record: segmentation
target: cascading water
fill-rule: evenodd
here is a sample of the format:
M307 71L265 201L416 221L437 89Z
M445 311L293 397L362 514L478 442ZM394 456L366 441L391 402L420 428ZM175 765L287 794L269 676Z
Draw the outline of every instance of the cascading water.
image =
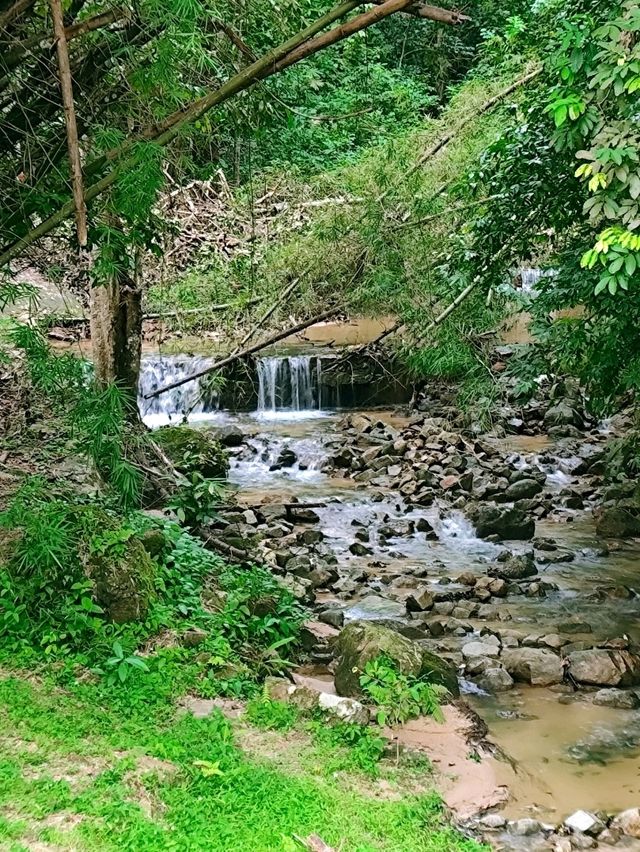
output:
M319 410L321 406L321 359L310 356L290 356L286 357L268 357L257 359L258 389L258 412L263 415L273 414L279 411L293 411L297 412Z
M150 355L144 357L141 364L139 387L139 408L145 424L152 426L179 422L185 418L198 419L198 416L216 410L216 404L203 396L200 380L194 380L150 399L144 399L145 395L163 386L207 367L213 362L211 358L196 356L178 356Z

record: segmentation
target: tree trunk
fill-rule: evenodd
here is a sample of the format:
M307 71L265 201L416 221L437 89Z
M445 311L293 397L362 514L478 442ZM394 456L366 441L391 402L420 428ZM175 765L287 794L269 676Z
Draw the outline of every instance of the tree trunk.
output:
M108 284L91 287L91 335L93 359L96 381L103 387L114 382L127 393L134 408L136 404L140 364L142 336L142 289L132 278L121 276Z

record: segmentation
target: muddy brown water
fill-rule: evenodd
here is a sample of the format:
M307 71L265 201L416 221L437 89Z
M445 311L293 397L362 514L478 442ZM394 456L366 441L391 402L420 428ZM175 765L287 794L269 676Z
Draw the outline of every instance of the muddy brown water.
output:
M386 493L372 502L374 487L326 475L320 468L329 451L341 415L334 412L284 412L262 419L255 414L233 415L215 412L198 425L235 422L247 433L256 453L251 459L233 462L229 478L245 502L278 498L328 501L319 512L326 542L337 552L341 571L366 567L369 579L365 594L400 595L403 581L417 568L427 569L429 581L454 577L464 569L483 574L498 548L479 539L460 512L441 519L436 508L410 514L414 520L422 514L433 523L439 538L432 543L421 534L389 540L387 548L374 547L373 557L352 556L347 548L354 539L354 522L375 528L385 514L396 520L405 519L405 509L396 494ZM522 687L496 697L484 694L464 680L468 702L488 722L491 739L512 759L512 765L493 760L496 776L509 785L509 798L503 813L515 817L531 815L557 823L576 809L615 811L640 804L640 712L593 706L587 694L576 699L551 690ZM494 622L468 620L476 632L485 626L518 630L523 636L556 632L557 622L578 614L592 625L591 641L627 635L640 642L640 598L625 600L606 597L606 590L619 585L638 586L640 546L626 545L602 558L590 517L584 512L566 512L561 522L547 521L537 524L537 534L551 537L576 555L573 562L544 566L540 574L560 587L543 599L509 598L499 604L500 620ZM549 439L512 437L500 447L521 455L524 463L534 461L549 448ZM268 468L284 445L294 449L300 461L293 467L273 472ZM375 411L373 415L400 429L407 420L396 412ZM560 489L572 481L570 476L548 469L549 481ZM322 592L317 600L349 605L330 592ZM334 329L327 329L323 343L330 339Z

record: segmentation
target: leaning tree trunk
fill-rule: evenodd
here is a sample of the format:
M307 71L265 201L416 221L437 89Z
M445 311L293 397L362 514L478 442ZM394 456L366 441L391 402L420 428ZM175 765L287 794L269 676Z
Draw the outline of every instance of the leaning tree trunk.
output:
M114 382L127 393L134 409L136 402L140 365L142 334L141 286L129 276L119 276L108 283L93 286L91 293L91 335L93 360L96 380L101 387Z

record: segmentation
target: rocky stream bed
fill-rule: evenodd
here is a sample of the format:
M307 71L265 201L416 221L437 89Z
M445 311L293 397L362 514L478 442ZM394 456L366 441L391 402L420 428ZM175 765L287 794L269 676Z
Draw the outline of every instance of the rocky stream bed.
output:
M216 413L198 419L229 448L231 479L245 508L224 512L213 531L229 548L265 563L313 614L303 631L309 663L295 674L295 684L272 683L273 691L288 700L317 701L343 715L366 712L344 674L348 631L365 630L361 646L380 648L394 636L398 653L414 654L463 698L446 709L446 725L421 720L394 734L406 749L427 748L442 777L445 798L465 827L503 849L640 848L640 599L635 590L640 554L638 521L631 505L635 483L605 484L603 456L607 442L626 426L621 416L604 425L589 421L578 401L557 391L521 408L496 410L492 430L466 429L446 393L426 396L415 414L392 411L335 413L315 409L239 415Z

